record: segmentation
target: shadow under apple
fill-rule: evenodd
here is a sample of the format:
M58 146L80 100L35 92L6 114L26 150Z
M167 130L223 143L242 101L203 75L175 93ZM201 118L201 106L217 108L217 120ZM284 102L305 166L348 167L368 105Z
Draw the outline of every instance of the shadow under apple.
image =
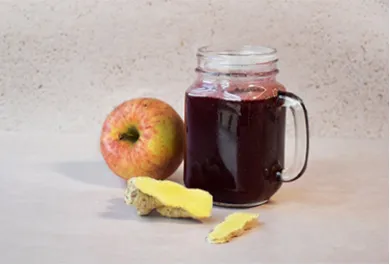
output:
M84 183L102 186L110 188L126 188L126 181L113 173L106 164L103 160L99 161L70 161L54 163L52 167L54 171L74 180L84 182ZM183 184L183 171L180 166L168 179L169 180Z
M55 171L71 179L89 184L97 185L102 186L109 188L126 188L126 181L115 175L107 166L104 161L68 161L66 162L60 162L56 163L52 166Z

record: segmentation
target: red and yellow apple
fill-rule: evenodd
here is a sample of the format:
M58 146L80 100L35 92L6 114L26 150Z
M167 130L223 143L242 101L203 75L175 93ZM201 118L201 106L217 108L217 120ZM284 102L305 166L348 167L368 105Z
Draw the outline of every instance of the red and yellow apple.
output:
M132 177L139 176L148 176L157 179L166 179L177 169L183 160L185 131L183 120L173 108L168 104L160 100L153 98L139 98L126 101L118 106L109 114L104 122L101 133L100 142L100 147L102 155L108 166L115 174L127 180Z

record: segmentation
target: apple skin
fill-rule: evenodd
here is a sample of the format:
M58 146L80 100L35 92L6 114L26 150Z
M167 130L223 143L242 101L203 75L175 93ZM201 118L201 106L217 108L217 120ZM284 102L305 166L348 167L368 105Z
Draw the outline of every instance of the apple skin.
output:
M118 106L109 114L104 122L101 133L100 142L100 147L101 153L108 167L118 176L126 180L132 177L139 176L146 176L158 179L165 179L172 175L180 165L183 159L185 140L184 122L177 112L168 104L158 99L152 98L137 98L123 102Z

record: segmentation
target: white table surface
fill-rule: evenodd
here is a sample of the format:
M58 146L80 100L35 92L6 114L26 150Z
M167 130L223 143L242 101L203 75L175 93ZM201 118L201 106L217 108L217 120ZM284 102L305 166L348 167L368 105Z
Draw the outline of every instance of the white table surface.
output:
M211 245L205 241L206 234L232 210L214 207L212 218L204 224L192 221L168 219L156 216L146 217L137 216L134 208L125 205L123 201L123 181L111 173L100 156L97 136L83 135L31 135L26 132L15 134L0 134L0 262L45 262L62 263L84 262L141 263L147 262L182 263L233 263L349 262L371 262L388 263L389 228L388 223L388 140L378 140L312 139L310 161L308 171L300 180L283 186L268 205L245 210L260 213L261 225L243 236L223 245ZM181 180L180 170L170 179Z

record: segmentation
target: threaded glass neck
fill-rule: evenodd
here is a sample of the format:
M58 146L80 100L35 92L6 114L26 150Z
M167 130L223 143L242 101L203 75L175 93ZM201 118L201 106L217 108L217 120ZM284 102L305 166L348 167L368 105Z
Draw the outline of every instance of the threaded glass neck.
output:
M278 72L277 67L277 61L278 61L276 49L262 46L251 46L247 45L245 46L233 47L229 48L214 46L207 46L199 48L197 53L198 63L196 70L198 72L213 75L244 76L267 76L276 74Z

